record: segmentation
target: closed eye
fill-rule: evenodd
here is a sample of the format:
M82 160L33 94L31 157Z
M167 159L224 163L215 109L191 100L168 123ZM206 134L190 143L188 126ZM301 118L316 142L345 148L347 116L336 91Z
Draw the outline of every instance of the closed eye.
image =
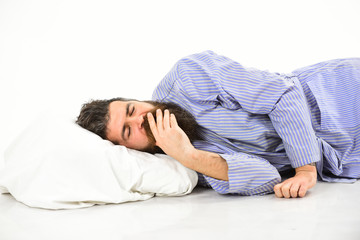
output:
M132 116L135 110L134 104L133 106L132 104L132 108L130 113L129 116Z
M130 136L131 132L131 130L130 126L128 126L124 125L122 132L122 139L125 141L127 141Z
M128 126L125 124L124 123L122 130L122 134L121 132L122 138L125 142L130 136L131 131L130 126ZM133 105L134 104L128 103L126 106L125 112L126 110L126 116L131 116L134 112L135 109ZM131 109L129 108L132 107Z

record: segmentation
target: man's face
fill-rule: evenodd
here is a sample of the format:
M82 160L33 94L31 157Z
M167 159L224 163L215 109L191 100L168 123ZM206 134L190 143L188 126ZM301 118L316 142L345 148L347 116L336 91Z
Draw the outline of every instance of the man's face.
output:
M140 150L145 150L149 147L150 143L146 131L144 127L144 123L146 114L155 108L152 104L146 102L134 101L112 101L109 106L109 119L107 127L107 139L113 142L133 149Z

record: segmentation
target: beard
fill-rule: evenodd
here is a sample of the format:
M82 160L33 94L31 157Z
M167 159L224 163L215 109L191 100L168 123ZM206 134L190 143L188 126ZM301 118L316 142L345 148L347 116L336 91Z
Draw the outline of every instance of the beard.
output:
M153 105L154 105L154 109L150 111L154 117L156 123L156 110L160 108L163 113L167 109L170 113L174 114L179 127L183 130L192 143L194 140L202 140L199 129L201 128L199 124L196 121L193 115L188 111L184 109L176 104L172 103L165 103L153 101L145 101ZM151 131L147 116L145 114L143 126L146 132L149 141L149 145L144 151L152 153L164 153L156 144L156 140Z

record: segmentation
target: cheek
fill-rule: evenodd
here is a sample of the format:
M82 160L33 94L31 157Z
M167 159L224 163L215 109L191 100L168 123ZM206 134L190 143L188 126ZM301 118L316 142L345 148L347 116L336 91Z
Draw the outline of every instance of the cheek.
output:
M132 142L136 144L137 143L141 145L147 144L149 142L146 132L143 130L138 130L134 135L133 140L132 138Z

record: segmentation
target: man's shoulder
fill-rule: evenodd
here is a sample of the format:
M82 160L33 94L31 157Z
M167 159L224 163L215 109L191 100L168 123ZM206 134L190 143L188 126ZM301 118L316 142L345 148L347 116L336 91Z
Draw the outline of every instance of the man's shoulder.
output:
M205 50L207 51L204 51L196 53L189 55L186 56L180 59L177 63L181 63L179 64L189 61L200 61L206 59L211 58L217 55L217 54L210 50Z
M172 68L159 83L155 89L153 93L152 100L163 100L167 97L172 94L179 95L179 91L183 92L187 90L189 86L193 86L198 83L197 79L200 74L202 75L202 81L205 81L204 74L206 75L207 71L203 70L208 68L208 63L210 62L213 55L217 55L212 51L209 50L189 55L180 59L176 63Z

